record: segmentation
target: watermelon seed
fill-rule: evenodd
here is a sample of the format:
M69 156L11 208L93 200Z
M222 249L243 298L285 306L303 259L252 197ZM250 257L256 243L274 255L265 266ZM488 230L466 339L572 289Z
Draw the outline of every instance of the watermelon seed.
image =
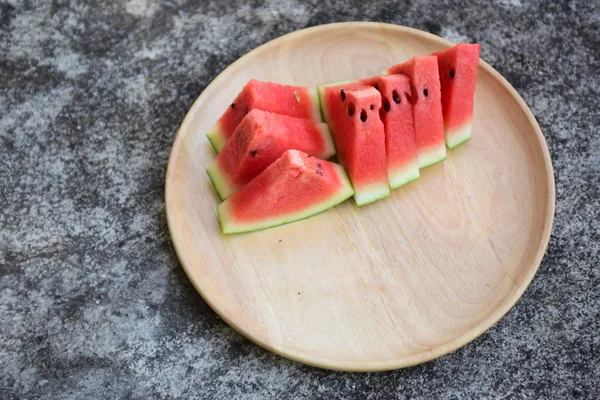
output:
M351 104L347 110L349 115L350 116L352 117L353 116L355 111L354 107L355 106Z
M365 110L363 109L361 109L361 111L360 118L362 122L366 122L367 118L367 114Z
M345 101L346 98L345 89L341 89L340 93L342 102Z
M300 96L298 92L299 91L294 91L294 95L297 102L300 102Z
M374 108L375 108L373 104L370 105L370 110L374 110Z
M428 90L426 87L423 91L424 96L427 97L428 97Z
M258 150L254 149L249 152L250 156L255 157L258 151Z
M455 76L455 71L454 69L450 69L450 70L449 74L451 79L453 79Z
M318 163L315 165L319 168L321 168L321 164L319 163Z
M231 108L234 109L235 107L235 103L231 103Z
M390 103L388 99L386 98L384 98L383 101L383 106L386 112L389 112L390 110Z
M317 173L317 174L321 176L323 176L323 172L319 170L315 172Z
M396 104L399 104L401 101L401 99L397 91L395 89L392 94L393 100Z

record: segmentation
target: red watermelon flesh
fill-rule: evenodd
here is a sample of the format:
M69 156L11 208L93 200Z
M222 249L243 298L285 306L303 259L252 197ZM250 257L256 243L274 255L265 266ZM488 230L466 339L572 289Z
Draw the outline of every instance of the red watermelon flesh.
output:
M222 203L218 208L218 214L224 234L251 231L275 226L306 218L339 204L354 194L352 187L343 169L340 165L317 158L296 150L288 150L260 174Z
M321 158L329 158L335 154L335 149L326 124L312 120L292 117L264 111L257 109L252 109L243 119L207 171L220 197L225 199L259 174L282 155L286 150L296 149Z
M381 97L378 91L372 87L363 85L359 83L336 83L328 85L319 86L319 93L325 118L329 125L337 150L338 158L347 171L355 191L355 201L358 206L373 202L390 194L388 185L384 127L378 113L381 106Z
M405 63L394 66L388 70L388 74L403 74L409 77L411 84L411 99L413 107L415 138L418 151L418 157L417 161L420 169L441 161L446 158L446 149L444 135L444 126L441 101L440 79L439 78L437 56L418 56Z
M455 147L471 138L471 123L473 114L474 98L481 45L461 43L449 49L435 53L438 59L439 74L441 85L441 97L445 129L446 143L449 148Z
M388 174L389 183L391 188L396 188L409 182L419 177L419 168L417 162L417 150L415 139L413 116L413 108L411 102L411 93L410 80L404 75L397 74L393 75L375 77L361 81L376 88L380 92L382 99L382 107L379 113L384 125Z
M319 110L318 98L315 90L304 87L284 85L270 82L264 82L252 79L244 87L210 131L207 136L214 149L219 152L246 114L255 109L266 111L299 118L303 118L321 121Z

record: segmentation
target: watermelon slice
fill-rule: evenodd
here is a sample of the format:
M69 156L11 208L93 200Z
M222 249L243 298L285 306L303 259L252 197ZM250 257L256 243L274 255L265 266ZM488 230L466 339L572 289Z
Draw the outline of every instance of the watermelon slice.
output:
M253 109L257 109L299 118L312 119L316 121L321 121L317 94L315 90L303 87L283 85L270 82L264 82L252 79L246 84L242 90L220 118L207 134L209 140L216 152L220 151L243 118L247 114Z
M381 93L383 106L380 110L380 116L384 125L389 186L392 188L396 188L417 179L420 175L417 160L417 149L415 141L413 118L413 108L411 102L411 90L409 78L404 75L393 75L374 77L360 82L375 87Z
M251 231L280 225L306 218L326 210L344 201L355 194L343 168L337 164L319 159L297 150L288 150L259 175L218 206L218 213L223 233L227 234Z
M387 70L388 74L403 74L409 77L411 84L411 99L413 107L415 138L418 151L417 161L420 169L447 159L444 135L444 126L441 101L440 82L439 78L437 56L429 56L418 56L405 63L394 66Z
M244 185L249 182L276 160L287 150L296 149L321 158L329 158L335 154L335 149L328 129L327 124L313 120L291 117L264 111L257 109L252 109L242 120L222 150L217 156L207 171L221 199L225 199Z
M389 195L386 158L384 126L379 116L379 110L381 106L381 96L375 88L355 82L342 82L325 85L318 86L324 116L330 127L337 150L338 159L347 171L355 191L355 201L358 206L373 202Z
M471 138L471 129L473 112L474 98L481 45L460 43L452 48L435 53L438 59L439 74L441 85L441 98L445 130L446 145L450 148L455 147L465 142Z

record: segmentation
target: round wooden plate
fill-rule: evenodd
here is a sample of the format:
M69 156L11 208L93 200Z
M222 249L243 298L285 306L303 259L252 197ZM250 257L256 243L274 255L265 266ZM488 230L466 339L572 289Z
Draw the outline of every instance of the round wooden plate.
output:
M169 228L178 257L194 286L215 312L240 333L260 345L283 356L310 365L341 370L370 371L394 369L428 361L465 345L496 323L517 302L537 271L548 243L554 214L555 194L553 171L547 146L538 124L520 96L498 72L481 60L479 67L472 140L448 153L447 161L421 171L421 178L373 204L359 208L352 200L314 217L280 227L246 234L222 236L216 212L219 200L204 170L216 156L204 135L250 78L286 84L312 86L321 83L374 76L393 64L448 47L453 44L432 34L409 28L381 23L338 23L306 29L280 37L248 53L223 71L201 94L182 123L171 152L166 179L166 208Z

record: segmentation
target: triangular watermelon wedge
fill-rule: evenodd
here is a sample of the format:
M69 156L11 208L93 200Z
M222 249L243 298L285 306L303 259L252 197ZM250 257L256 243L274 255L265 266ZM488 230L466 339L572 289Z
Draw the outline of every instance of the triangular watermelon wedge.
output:
M297 86L283 85L271 82L264 82L253 79L248 81L242 90L207 134L209 140L216 152L220 151L241 121L251 110L256 109L299 118L311 119L317 121L322 121L319 109L318 97L315 89Z
M328 129L327 124L313 120L291 117L279 114L253 109L243 119L227 142L225 146L207 170L208 175L221 199L225 199L259 174L282 155L287 150L296 149L321 158L327 159L335 154L335 148Z
M440 83L437 56L417 56L405 63L393 66L388 70L388 74L403 74L409 77L411 84L411 99L413 106L415 140L418 151L418 164L420 169L442 161L446 159L446 149L444 133L444 123L442 109Z
M418 153L415 141L413 110L411 102L411 90L409 78L400 74L379 76L359 81L364 84L373 86L380 92L382 99L382 107L379 113L384 126L385 134L385 143L389 184L391 188L397 188L416 179L420 176L417 160Z
M460 43L446 50L434 53L438 60L439 75L441 84L441 98L444 121L446 143L449 148L453 148L471 139L473 109L474 105L474 95L477 79L477 71L479 63L481 44L472 44Z
M252 231L277 226L306 218L326 210L350 198L354 192L344 170L340 165L313 157L298 150L288 150L259 175L218 206L218 213L223 233L228 234Z
M323 113L328 124L336 147L338 159L347 171L355 191L355 203L360 206L376 201L389 195L389 185L388 185L384 127L378 113L381 106L381 96L375 88L356 82L338 82L330 84L318 86L319 94Z

